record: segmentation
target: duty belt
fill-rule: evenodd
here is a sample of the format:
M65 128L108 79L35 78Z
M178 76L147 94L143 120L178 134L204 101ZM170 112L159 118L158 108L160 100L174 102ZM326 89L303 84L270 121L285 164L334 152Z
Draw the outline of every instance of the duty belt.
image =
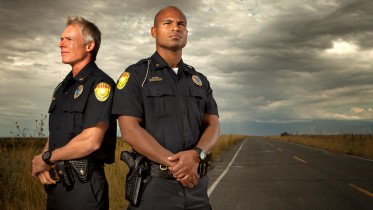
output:
M73 177L77 178L80 182L84 183L89 181L91 177L92 170L103 169L104 165L102 162L96 161L92 159L86 158L80 158L82 159L74 160L62 161L58 161L55 163L55 167L49 170L50 175L52 179L53 179L58 183L62 181L63 184L68 186L73 185L75 181Z
M174 178L171 172L168 168L168 167L151 161L150 164L150 175L151 177L155 177L169 179L177 179L175 178ZM204 161L200 163L199 164L198 169L198 173L200 177L202 177L206 175L208 170L208 167L210 163L210 161Z

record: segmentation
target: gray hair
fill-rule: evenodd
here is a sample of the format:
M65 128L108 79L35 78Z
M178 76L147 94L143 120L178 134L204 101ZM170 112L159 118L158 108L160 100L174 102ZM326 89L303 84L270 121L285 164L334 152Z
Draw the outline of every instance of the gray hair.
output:
M71 16L67 18L66 26L74 25L75 24L79 26L80 28L81 34L84 40L84 43L87 44L94 41L95 45L91 53L92 59L95 60L100 47L101 41L101 33L97 26L93 23L81 17L77 16Z

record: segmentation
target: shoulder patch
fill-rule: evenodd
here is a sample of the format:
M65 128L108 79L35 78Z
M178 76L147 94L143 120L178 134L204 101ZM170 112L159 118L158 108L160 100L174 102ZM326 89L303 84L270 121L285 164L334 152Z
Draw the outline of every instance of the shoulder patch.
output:
M117 82L117 88L120 90L124 88L130 76L130 73L128 72L124 72L124 74L123 72Z
M102 101L102 102L107 100L110 94L110 89L111 89L110 85L104 82L99 82L101 83L97 84L94 90L96 98L98 99L96 100Z

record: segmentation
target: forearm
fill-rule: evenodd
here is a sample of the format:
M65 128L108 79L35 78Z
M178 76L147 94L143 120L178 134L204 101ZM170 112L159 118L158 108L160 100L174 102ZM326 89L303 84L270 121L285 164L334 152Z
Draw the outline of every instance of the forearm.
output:
M100 148L105 132L108 126L103 123L99 123L94 127L88 128L84 130L79 134L72 139L69 143L62 147L56 149L52 152L51 163L59 160L67 160L80 158L88 155Z
M206 115L205 118L205 122L207 126L198 143L197 146L198 147L204 150L204 152L209 153L210 153L213 147L217 142L220 134L220 127L218 117L214 115Z
M166 166L171 166L173 163L166 158L174 154L159 144L156 139L152 136L143 128L139 124L140 119L132 117L124 116L120 116L118 119L122 135L122 139L131 145L134 150L147 157L148 159Z
M48 138L42 151L42 153L43 153L49 149L49 138Z

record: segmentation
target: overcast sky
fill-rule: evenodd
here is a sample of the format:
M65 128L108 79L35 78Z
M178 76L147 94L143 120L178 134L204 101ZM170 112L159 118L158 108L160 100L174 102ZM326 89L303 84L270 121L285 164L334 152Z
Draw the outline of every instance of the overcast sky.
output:
M150 34L153 18L157 11L167 5L175 5L182 9L187 16L189 33L188 42L183 55L184 62L193 66L208 77L212 86L219 108L221 122L240 122L249 121L272 122L290 122L317 119L334 119L373 120L373 106L372 102L373 88L372 66L373 54L373 1L369 0L221 0L158 1L152 0L132 0L92 1L76 0L70 1L26 0L0 0L0 136L9 136L11 131L15 131L15 122L19 122L23 128L33 131L35 120L40 120L42 114L46 114L55 87L71 69L69 65L62 64L58 44L61 34L65 27L67 16L78 15L96 23L102 33L102 42L96 63L116 81L125 68L143 58L148 57L155 51L155 43Z

